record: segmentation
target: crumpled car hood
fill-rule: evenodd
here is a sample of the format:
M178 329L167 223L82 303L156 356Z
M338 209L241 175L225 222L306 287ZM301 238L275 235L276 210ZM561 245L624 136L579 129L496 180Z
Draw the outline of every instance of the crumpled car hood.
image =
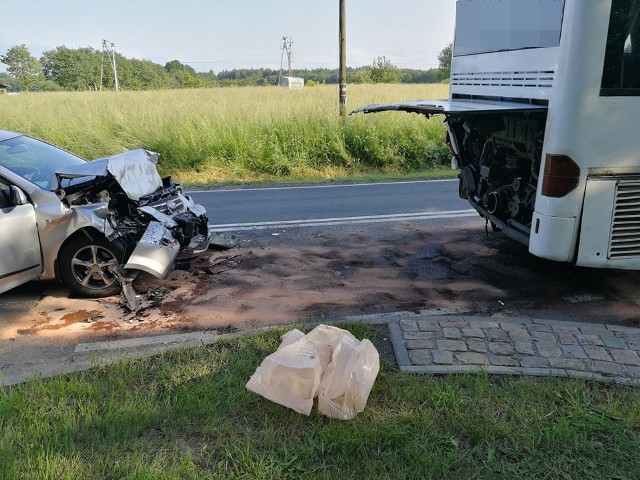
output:
M109 175L113 176L123 190L130 199L136 201L142 197L154 192L163 185L163 183L156 166L160 154L142 149L137 149L120 154L91 161L84 164L66 167L55 172L58 183L58 188L63 190L62 181L66 179L71 180L86 177L104 177Z

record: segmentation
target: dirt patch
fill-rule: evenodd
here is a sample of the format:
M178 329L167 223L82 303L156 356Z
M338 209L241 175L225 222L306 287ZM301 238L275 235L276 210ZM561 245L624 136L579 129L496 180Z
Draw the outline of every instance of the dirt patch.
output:
M364 227L358 230L334 229L322 232L308 230L282 234L277 238L265 233L244 240L240 247L226 252L210 252L188 271L173 271L164 281L142 274L133 285L143 297L145 308L134 315L119 306L117 297L95 300L71 298L63 286L55 286L38 301L31 313L3 322L0 339L24 335L55 336L109 335L115 338L140 333L185 331L206 329L233 330L298 321L334 320L349 315L401 310L418 311L431 308L463 308L475 314L529 315L622 323L636 325L640 310L632 295L621 291L621 286L639 292L640 279L636 273L583 269L541 260L528 254L524 247L500 236L486 236L483 227L476 221L469 225L396 225L383 229ZM565 298L584 299L575 302Z
M30 328L26 329L18 329L17 332L20 335L31 335L43 330L60 330L80 322L90 323L98 319L103 317L100 310L93 310L89 312L85 310L80 310L62 315L59 321L52 321L52 315L56 316L56 312L66 311L58 307L52 312L42 311L39 315L43 318L35 320Z

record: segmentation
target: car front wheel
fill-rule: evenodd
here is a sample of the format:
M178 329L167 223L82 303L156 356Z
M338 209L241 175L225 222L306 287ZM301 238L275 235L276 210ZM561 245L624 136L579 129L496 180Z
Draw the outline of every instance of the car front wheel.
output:
M86 236L80 235L68 242L62 249L59 256L59 268L61 279L73 292L83 297L102 297L114 295L120 292L121 286L114 272L122 260L122 256L118 250L104 238L91 239Z

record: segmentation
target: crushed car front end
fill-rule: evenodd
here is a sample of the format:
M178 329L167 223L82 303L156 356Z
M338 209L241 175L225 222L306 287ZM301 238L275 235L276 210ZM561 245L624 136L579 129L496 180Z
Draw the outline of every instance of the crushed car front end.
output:
M58 186L56 192L62 203L85 221L86 225L97 229L118 251L124 270L141 270L161 278L167 275L177 262L186 263L196 258L207 250L209 243L208 221L205 209L183 193L182 188L169 177L160 179L156 166L159 154L140 149L60 170L56 174Z

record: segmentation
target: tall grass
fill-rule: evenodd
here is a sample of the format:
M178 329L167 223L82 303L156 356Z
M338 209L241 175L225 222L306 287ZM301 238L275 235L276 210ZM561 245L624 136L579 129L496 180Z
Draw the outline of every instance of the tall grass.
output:
M440 119L428 120L421 116L392 113L352 116L342 123L337 110L338 91L336 86L320 86L297 91L269 87L133 92L35 93L0 97L0 129L13 130L41 138L90 159L121 152L128 149L144 148L161 153L160 167L163 173L181 175L191 182L198 182L297 177L331 177L355 173L398 172L427 169L448 162L448 154L444 142L444 128ZM349 110L371 103L385 103L447 96L446 85L358 85L349 87Z

